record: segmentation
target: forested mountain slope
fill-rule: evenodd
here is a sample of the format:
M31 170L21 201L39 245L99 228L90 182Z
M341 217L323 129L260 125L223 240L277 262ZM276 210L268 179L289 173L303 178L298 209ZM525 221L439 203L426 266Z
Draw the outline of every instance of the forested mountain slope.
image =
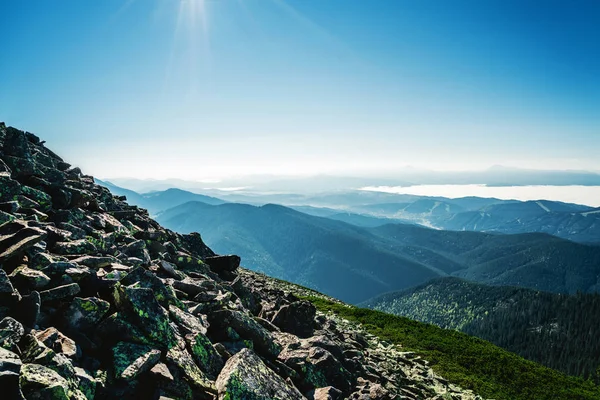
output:
M600 350L600 294L585 294L567 295L550 293L515 287L497 287L474 283L455 278L441 278L404 291L384 294L361 304L366 307L437 325L443 328L454 329L479 337L524 357L572 375L599 380Z

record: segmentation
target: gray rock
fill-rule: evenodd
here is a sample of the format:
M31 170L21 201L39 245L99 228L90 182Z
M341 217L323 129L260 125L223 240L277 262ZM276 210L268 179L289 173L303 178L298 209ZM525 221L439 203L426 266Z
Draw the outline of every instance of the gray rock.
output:
M211 331L216 333L214 328L220 330L220 334L226 336L228 329L234 329L243 338L252 340L254 346L258 352L268 357L275 358L279 354L281 350L278 344L276 344L271 333L258 323L251 317L245 313L239 311L227 310L220 310L212 313L208 315L211 326Z
M160 359L161 352L148 346L124 342L119 342L112 350L113 355L115 378L126 380L132 380L136 378L141 374L149 370L157 364Z
M70 330L81 330L85 331L96 327L99 322L107 313L110 307L110 303L106 301L96 297L83 298L75 297L65 312L64 317L65 324L67 325Z
M298 301L282 306L273 318L272 323L286 332L292 333L300 337L305 338L312 336L314 329L314 320L316 313L316 309L314 305L307 301Z
M17 256L36 244L45 239L46 235L45 231L39 228L29 227L25 221L11 221L0 226L0 264L12 257Z
M39 292L33 290L29 295L23 296L17 305L17 314L24 325L30 327L35 327L37 324L40 316L41 306L41 298Z
M341 391L331 386L326 386L328 387L318 388L311 392L309 398L311 400L342 400L343 396Z
M230 272L234 272L239 266L241 260L239 256L235 255L224 255L220 256L216 256L208 257L204 259L205 263L208 264L211 270L217 273L220 273L224 271Z
M29 268L24 265L18 267L9 275L12 280L16 285L21 286L27 288L40 289L45 287L49 284L51 279L45 274L41 271Z
M19 379L22 363L19 357L14 353L0 347L0 385L2 398L13 399L23 399L19 384Z
M20 383L23 394L28 400L69 400L69 388L67 380L51 369L37 364L24 364L21 370Z
M211 379L215 379L222 368L224 364L224 360L217 350L214 347L210 340L202 333L198 332L198 333L187 335L186 340L191 355L195 362L206 375Z
M14 319L10 317L6 317L0 321L0 346L8 350L12 350L21 339L24 334L24 329L22 324Z
M195 389L201 393L206 393L208 398L210 393L217 393L214 385L194 362L190 354L186 350L182 350L176 347L172 347L167 353L166 358L167 365L175 369L183 378L187 382L189 386Z
M59 300L74 296L80 292L80 286L76 283L72 283L47 290L39 292L42 302L52 301Z
M265 364L252 350L244 349L228 360L216 381L216 385L218 392L219 400L243 400L247 399L260 400L300 400L305 398L295 387L287 383L279 376L265 365Z
M116 304L119 310L125 314L132 322L144 332L146 338L155 343L161 348L170 348L176 345L177 341L173 330L169 323L169 313L159 304L153 291L147 288L140 288L133 285L125 287L119 285L115 289L114 295Z
M75 341L61 333L55 327L50 327L45 330L35 334L35 337L41 342L49 348L53 350L58 353L63 354L67 357L75 357L77 354L77 347Z
M176 322L183 334L190 334L201 333L205 335L209 326L205 316L198 317L186 312L175 306L171 305L169 308L169 313L172 320Z

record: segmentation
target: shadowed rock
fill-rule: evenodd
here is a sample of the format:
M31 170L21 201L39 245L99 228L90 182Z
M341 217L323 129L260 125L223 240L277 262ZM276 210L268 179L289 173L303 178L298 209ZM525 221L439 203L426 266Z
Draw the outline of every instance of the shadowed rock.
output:
M291 333L303 338L310 337L314 331L314 318L316 313L316 309L314 305L307 301L298 301L281 307L274 317L272 323L282 329L283 331Z

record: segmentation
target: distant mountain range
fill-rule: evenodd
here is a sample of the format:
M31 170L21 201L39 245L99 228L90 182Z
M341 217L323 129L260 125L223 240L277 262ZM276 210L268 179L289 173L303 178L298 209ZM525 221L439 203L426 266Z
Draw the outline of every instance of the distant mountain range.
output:
M495 232L508 234L534 232L546 233L559 237L583 243L600 244L600 208L545 200L523 202L514 200L503 200L492 198L467 197L452 199L441 197L430 197L363 191L348 191L330 192L307 195L290 193L274 194L219 192L217 197L194 193L179 189L169 189L162 191L140 194L120 187L108 182L98 181L110 189L113 193L126 196L133 203L148 209L153 215L159 212L189 201L200 201L212 205L234 202L256 205L273 204L282 204L311 215L326 217L365 227L373 227L391 223L399 223L417 224L438 229L461 231Z
M414 216L428 215L433 219L455 224L458 215L483 212L474 210L478 208L508 226L516 219L532 221L559 215L596 220L600 215L589 207L553 202L522 202L475 198L449 199L406 197L403 203L374 203L390 197L384 194L355 192L313 196L312 201L320 204L346 202L349 212L334 208L299 206L294 209L277 205L254 206L245 204L228 203L220 199L175 189L141 195L106 183L114 193L127 196L130 202L149 209L163 226L182 233L198 231L215 251L240 255L246 267L313 288L348 302L357 303L383 293L415 286L435 277L454 276L494 285L514 285L559 293L592 292L600 290L600 247L575 243L546 234L528 233L513 235L435 230L416 225ZM399 221L383 215L413 217L412 224L389 223ZM582 231L594 233L597 228L590 224ZM577 236L576 226L566 231L570 236Z
M350 208L355 212L378 218L398 219L446 230L465 231L495 232L512 234L517 233L540 232L583 243L600 243L600 208L544 200L523 202L515 201L480 201L460 199L444 199L422 198L413 202L403 203L370 204Z
M361 304L362 306L460 331L486 340L529 359L572 375L598 380L598 361L600 357L600 343L597 339L600 335L600 294L561 295L514 287L497 287L474 283L455 278L440 278L414 288L382 295Z
M490 186L556 185L555 186L571 185L600 186L600 174L592 171L562 170L541 170L514 168L502 166L494 166L484 170L474 171L434 171L408 167L375 175L358 177L348 176L320 175L305 177L266 175L256 175L218 180L195 181L178 179L164 179L160 180L150 179L122 178L107 179L115 184L140 192L159 191L174 187L195 191L211 189L239 187L248 188L255 192L289 192L305 194L356 189L366 186L399 186L441 184L484 184Z
M475 232L440 231L412 225L390 224L372 228L361 227L325 218L308 215L282 206L268 205L258 207L240 204L225 204L213 206L198 202L189 202L158 214L157 220L164 226L182 233L200 231L208 244L218 252L240 254L246 267L313 288L349 302L356 303L385 292L414 286L434 277L454 275L475 281L498 285L515 285L560 293L591 292L600 290L600 247L580 244L543 234L498 235Z
M225 201L209 196L194 193L174 188L170 188L166 190L141 194L115 185L110 182L107 182L96 179L97 183L106 187L115 195L125 196L130 203L146 209L153 215L163 210L191 201L199 201L212 205L223 204Z

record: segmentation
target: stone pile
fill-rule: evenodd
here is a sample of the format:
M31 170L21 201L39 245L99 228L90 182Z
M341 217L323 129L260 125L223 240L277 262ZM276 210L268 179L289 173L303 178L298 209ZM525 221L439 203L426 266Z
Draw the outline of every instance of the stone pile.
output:
M386 346L355 327L316 312L314 306L290 292L275 288L276 281L240 269L238 256L217 256L205 245L198 233L183 235L162 228L142 209L127 204L124 197L117 197L53 153L34 135L0 124L0 386L2 399L308 399L475 398L472 394L446 383L417 359Z

